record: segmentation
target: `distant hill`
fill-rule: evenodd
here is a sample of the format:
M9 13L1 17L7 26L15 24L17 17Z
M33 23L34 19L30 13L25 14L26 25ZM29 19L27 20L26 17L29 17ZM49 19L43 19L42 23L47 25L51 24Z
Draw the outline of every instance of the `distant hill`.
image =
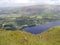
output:
M6 31L0 30L0 45L60 45L60 26L56 26L58 27L54 27L40 34L34 35L35 34L30 34L23 31L17 31L19 30L15 31Z
M0 8L0 14L20 14L25 15L23 14L35 15L41 15L39 14L43 13L56 14L60 14L60 5L34 5L30 6L25 6L21 7L23 6L17 7L6 7Z

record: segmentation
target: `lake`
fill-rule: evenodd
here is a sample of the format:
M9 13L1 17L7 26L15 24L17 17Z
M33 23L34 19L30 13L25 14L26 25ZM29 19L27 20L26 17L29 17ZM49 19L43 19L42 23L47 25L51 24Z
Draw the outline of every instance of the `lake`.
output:
M35 26L27 27L23 29L24 31L29 32L33 34L38 34L43 32L49 29L50 28L51 28L55 26L60 26L60 20L52 22L50 22L46 24L39 24Z

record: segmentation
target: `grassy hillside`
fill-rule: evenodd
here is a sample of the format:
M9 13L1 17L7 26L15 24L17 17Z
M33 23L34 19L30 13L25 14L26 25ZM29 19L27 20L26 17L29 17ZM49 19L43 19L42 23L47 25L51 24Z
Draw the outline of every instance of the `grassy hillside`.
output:
M40 37L42 39L40 40L41 42L40 41L41 45L60 45L60 26L56 26L58 27L54 27L42 33L37 35L37 37Z
M21 31L23 32L19 31L0 31L0 45L38 45L36 44L36 40L31 34Z
M33 34L28 33L23 31L15 30L17 31L4 31L0 30L0 45L60 45L60 26L59 26L52 28L40 34L35 35Z

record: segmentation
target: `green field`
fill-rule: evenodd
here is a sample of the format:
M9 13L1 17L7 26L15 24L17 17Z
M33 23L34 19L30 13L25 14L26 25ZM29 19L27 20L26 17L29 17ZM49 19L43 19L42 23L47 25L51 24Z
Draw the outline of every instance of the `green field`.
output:
M0 45L60 45L60 26L55 27L51 28L50 29L40 34L35 34L37 35L32 34L22 31L19 30L13 31L0 30Z

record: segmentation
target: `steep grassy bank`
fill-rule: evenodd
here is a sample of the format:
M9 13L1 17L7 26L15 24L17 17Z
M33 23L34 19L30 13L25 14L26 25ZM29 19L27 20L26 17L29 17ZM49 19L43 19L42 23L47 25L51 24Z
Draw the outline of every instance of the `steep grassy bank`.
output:
M22 31L17 30L15 31L7 31L3 30L5 31L1 30L0 31L0 45L60 45L60 26L56 26L58 27L54 27L40 34L35 35Z
M38 40L39 36L41 40L40 41L41 45L60 45L60 26L56 26L56 27L51 28L48 30L42 33L37 35L38 36L36 36Z

